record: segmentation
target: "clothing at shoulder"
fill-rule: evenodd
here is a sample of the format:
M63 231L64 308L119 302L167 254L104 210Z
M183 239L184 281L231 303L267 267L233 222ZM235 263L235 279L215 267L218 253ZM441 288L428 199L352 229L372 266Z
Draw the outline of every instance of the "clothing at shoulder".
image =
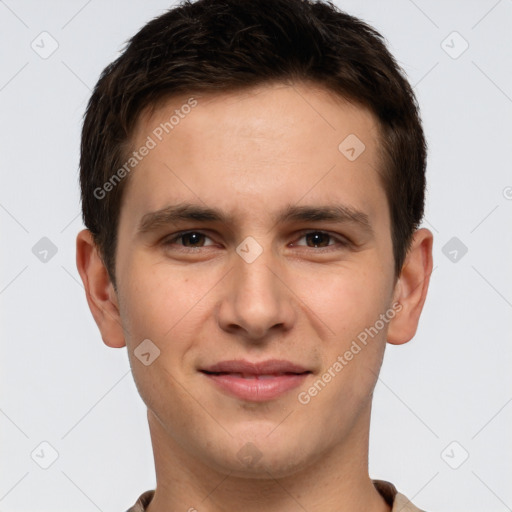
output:
M125 512L145 512L147 507L152 499L154 495L155 490L149 490L140 495L140 496L135 504Z
M389 482L381 480L373 480L374 485L388 505L392 506L392 512L425 512L418 508L405 496L397 491L395 486Z
M398 492L395 486L388 482L381 480L374 480L373 482L376 488L390 506L392 506L392 512L423 512L412 504L405 496ZM133 506L125 512L145 512L154 495L154 490L148 490L141 495Z

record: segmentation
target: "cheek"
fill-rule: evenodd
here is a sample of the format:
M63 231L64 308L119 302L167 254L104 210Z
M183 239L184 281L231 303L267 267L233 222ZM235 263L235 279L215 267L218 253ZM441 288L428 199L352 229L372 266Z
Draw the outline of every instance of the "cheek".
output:
M214 278L197 280L184 268L166 266L164 261L147 261L147 258L141 257L132 260L131 264L126 267L125 280L119 279L124 284L120 290L123 324L128 332L127 342L136 343L140 337L154 339L155 343L165 344L172 339L176 339L175 333L181 331L193 315L195 309L199 307L202 298L211 286L210 281L214 282Z
M179 428L183 415L192 414L194 405L181 383L185 377L182 372L184 359L192 344L193 330L187 328L197 313L196 305L205 292L198 287L191 287L189 275L175 268L168 273L162 265L149 263L141 257L139 261L132 260L132 265L124 267L127 272L119 278L120 310L133 377L140 395L147 407L160 418L172 418L172 424ZM144 358L143 353L149 353L149 357ZM144 346L144 352L139 348Z
M188 378L193 370L190 364L190 355L198 343L198 334L210 315L211 304L208 294L220 279L214 271L201 273L200 277L186 268L172 267L161 260L149 260L143 255L131 259L130 264L123 267L124 273L119 280L120 311L130 361L135 381L141 395L146 403L156 394L158 389L164 390L164 394L172 389L172 400L179 400L181 388L178 382ZM144 340L149 340L158 348L153 350L159 355L150 366L145 366L136 356L141 352L138 348Z
M299 296L304 297L304 303L322 322L326 328L328 338L341 349L345 343L358 335L361 331L375 323L381 313L384 313L389 304L392 291L392 284L389 279L389 272L380 271L378 263L372 265L345 265L336 269L330 268L316 270L313 276L306 272L302 273L302 278L297 281L301 283ZM369 273L366 269L373 269Z
M382 361L385 345L386 333L389 322L382 322L381 317L389 308L392 285L389 279L389 272L379 272L379 266L375 262L373 266L364 267L378 269L370 274L355 268L340 268L338 272L329 271L325 278L318 274L315 280L306 279L303 293L308 306L322 322L325 327L326 336L322 343L322 372L315 388L320 391L316 404L331 403L342 417L347 411L359 408L370 399Z

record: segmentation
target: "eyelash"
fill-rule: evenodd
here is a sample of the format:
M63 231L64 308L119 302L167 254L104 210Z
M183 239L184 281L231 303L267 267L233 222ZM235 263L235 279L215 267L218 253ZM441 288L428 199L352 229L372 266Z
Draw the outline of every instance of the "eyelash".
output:
M310 234L318 234L327 235L330 239L338 242L339 248L345 248L351 245L350 241L340 235L335 235L327 231L319 230L306 230L299 233L299 240ZM163 246L170 246L187 235L192 234L199 234L211 239L206 233L198 230L190 230L177 233L171 236L173 238L166 238L163 242ZM306 247L306 248L324 252L337 249L336 244L329 244L328 246L322 247L310 247L302 245L298 247ZM180 246L178 250L187 252L194 251L205 247L190 247Z

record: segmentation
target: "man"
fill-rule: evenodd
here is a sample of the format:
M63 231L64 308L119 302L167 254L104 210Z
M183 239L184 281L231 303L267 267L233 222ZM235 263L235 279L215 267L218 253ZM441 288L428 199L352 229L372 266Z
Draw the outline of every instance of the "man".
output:
M156 489L143 493L130 511L324 511L418 511L391 483L370 480L367 462L371 401L386 343L403 344L414 336L427 291L432 265L432 233L418 228L423 214L426 148L414 94L376 31L328 3L303 0L201 0L183 3L147 24L133 37L123 54L103 72L89 103L82 133L81 180L85 229L77 237L77 265L85 287L88 303L107 346L127 348L136 385L146 405L155 461Z

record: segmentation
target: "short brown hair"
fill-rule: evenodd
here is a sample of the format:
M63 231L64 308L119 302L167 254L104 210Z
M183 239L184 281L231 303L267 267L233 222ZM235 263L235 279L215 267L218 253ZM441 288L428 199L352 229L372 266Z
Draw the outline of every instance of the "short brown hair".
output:
M426 146L416 101L412 88L387 48L381 35L362 21L341 11L332 2L307 0L184 0L181 4L149 22L129 41L122 55L103 71L90 99L84 118L81 143L80 174L83 219L86 226L92 233L113 283L115 284L115 257L121 201L127 178L121 180L102 198L98 193L125 162L134 128L143 110L172 95L200 92L226 92L272 82L312 82L370 109L380 122L383 162L380 174L389 205L396 276L400 273L413 234L423 217L425 186Z

